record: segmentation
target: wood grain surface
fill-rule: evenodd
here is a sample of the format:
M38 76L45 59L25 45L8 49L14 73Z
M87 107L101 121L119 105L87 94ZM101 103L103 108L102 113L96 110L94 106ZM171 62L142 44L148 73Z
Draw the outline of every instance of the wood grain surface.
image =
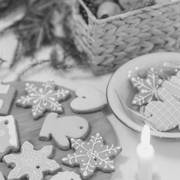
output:
M63 171L67 170L78 172L79 167L73 168L67 167L69 166L62 165L61 160L64 156L65 157L67 154L75 152L72 149L65 151L58 149L55 144L52 140L48 141L40 141L39 138L39 133L45 117L46 117L47 113L41 118L37 119L38 120L33 120L31 112L31 108L26 108L26 109L19 107L17 107L15 103L17 99L21 96L25 96L26 95L25 90L25 83L27 82L20 81L16 82L9 83L17 89L17 93L12 104L9 114L14 116L15 119L17 124L18 133L19 137L20 144L21 146L24 141L28 141L33 144L35 149L40 150L43 146L48 145L53 145L55 150L52 159L54 159L60 164L62 172ZM75 97L75 95L73 91L69 90L71 95L70 98L63 102L62 103L63 108L64 110L62 114L60 114L60 116L75 115L83 117L89 122L90 126L90 131L88 135L85 139L85 141L89 141L91 135L93 135L98 132L104 137L106 143L109 144L113 144L117 145L116 136L112 126L111 125L108 121L104 114L101 111L93 113L87 114L77 114L73 113L70 107L70 103ZM112 173L104 173L100 171L96 171L94 175L88 179L91 180L110 180L112 175ZM7 167L5 163L4 162L0 162L0 170L6 178L11 169ZM48 179L52 176L47 175L44 179ZM32 82L36 85L37 84L41 82L39 82ZM57 87L61 88L60 86Z

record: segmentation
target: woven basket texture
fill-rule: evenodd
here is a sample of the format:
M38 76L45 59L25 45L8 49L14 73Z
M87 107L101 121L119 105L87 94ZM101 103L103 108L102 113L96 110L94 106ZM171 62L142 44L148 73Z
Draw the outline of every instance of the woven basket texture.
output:
M88 54L92 71L97 75L113 72L123 64L132 59L138 56L153 52L167 51L170 52L180 52L180 1L164 3L160 4L155 4L151 6L147 6L136 10L134 10L104 19L97 19L91 12L82 0L74 0L74 5L72 6L73 12L73 27L75 42L80 51L84 51ZM80 4L84 8L88 16L88 23L86 23L79 11Z

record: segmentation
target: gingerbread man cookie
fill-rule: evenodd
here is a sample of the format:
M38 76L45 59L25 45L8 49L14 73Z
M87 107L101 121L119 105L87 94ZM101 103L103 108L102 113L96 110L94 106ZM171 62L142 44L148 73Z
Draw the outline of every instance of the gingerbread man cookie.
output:
M0 79L0 115L8 115L11 105L11 104L16 93L16 89L12 86L11 86L8 84L2 84L1 80Z
M157 91L160 86L162 82L162 79L160 79L156 72L154 68L150 68L147 73L147 78L145 79L143 79L139 77L133 77L131 78L131 82L134 88L136 88L138 90L138 94L135 94L135 95L132 102L133 105L141 106L148 103L149 102L155 99L157 99Z
M8 115L10 116L4 116L0 117L0 161L4 155L12 151L17 151L19 148L19 144L17 132L16 125L15 121L12 115Z
M75 90L75 93L77 97L74 99L72 101L70 105L70 106L74 112L79 113L83 113L94 112L98 110L100 110L106 106L107 106L107 102L106 97L103 93L96 89L89 86L83 85Z
M15 166L13 170L11 170L8 176L8 180L10 180L19 179L23 177L27 177L30 180L43 180L43 174L49 172L51 173L59 169L60 167L60 165L54 160L49 159L49 158L52 154L53 148L52 146L44 146L41 150L37 150L37 151L33 149L33 145L27 141L25 141L22 146L21 148L22 150L20 154L11 154L4 156L4 160L7 165L11 165L14 164Z
M49 140L51 136L55 141L57 145L60 149L66 150L70 148L70 143L68 138L85 138L89 131L89 124L87 120L81 117L77 116L71 116L59 117L58 119L58 114L56 113L49 113L44 121L44 123L39 134L40 140Z
M91 136L91 138L89 142L85 142L80 139L75 139L71 138L71 143L72 148L76 151L72 154L69 154L65 157L62 159L62 163L66 165L73 166L80 166L80 174L82 175L83 179L87 179L88 178L94 174L95 170L100 170L104 172L111 172L115 171L114 161L112 159L120 153L122 149L118 146L114 148L114 145L108 146L109 145L104 145L104 140L100 135L98 132L95 136Z
M27 93L27 96L21 96L21 98L17 100L16 105L24 108L31 107L32 107L32 114L34 119L36 119L42 116L47 111L51 111L59 113L63 113L63 109L60 103L58 102L65 100L68 96L69 98L69 91L67 90L61 89L57 89L55 83L52 81L48 81L47 83L43 83L36 86L32 83L26 83L26 87L25 89Z
M145 106L145 110L144 114L147 118L148 122L149 120L155 128L160 131L166 131L174 128L178 125L180 130L180 102L179 102L164 88L162 87L158 89L158 95L161 100L162 101L153 101L149 102L147 106Z
M50 180L81 180L80 176L73 172L67 171L63 172L60 172L52 177Z

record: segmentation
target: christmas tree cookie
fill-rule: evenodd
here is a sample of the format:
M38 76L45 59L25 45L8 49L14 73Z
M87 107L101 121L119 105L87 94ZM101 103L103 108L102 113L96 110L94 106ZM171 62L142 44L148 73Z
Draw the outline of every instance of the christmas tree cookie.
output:
M22 146L21 149L22 150L21 153L17 154L11 154L4 156L4 162L8 165L15 165L14 169L10 171L9 175L8 176L8 180L20 179L21 178L26 177L30 180L43 180L43 174L46 173L51 173L57 170L59 170L60 166L55 160L52 160L48 158L52 155L53 150L53 146L45 146L41 149L39 150L35 150L33 149L33 145L27 141L25 141Z
M62 163L66 165L72 166L80 166L80 170L79 171L84 180L88 178L94 174L96 170L100 170L104 172L111 172L115 171L114 161L113 158L118 155L121 151L122 150L120 146L115 147L114 145L109 146L104 144L104 140L103 137L101 137L99 133L98 133L93 136L91 136L91 138L89 142L82 141L81 139L75 139L71 138L71 144L72 148L76 151L72 154L69 154L65 157L62 159Z
M36 119L42 116L46 111L50 111L60 113L64 112L63 111L62 105L58 102L60 102L64 100L68 97L69 97L69 91L64 89L57 89L55 83L52 81L48 81L48 82L36 85L35 85L32 83L26 83L25 86L26 86L25 89L27 93L27 95L25 96L21 96L20 99L18 99L16 103L18 107L19 106L24 108L31 107L32 109L32 114L34 119Z
M145 104L146 104L152 100L157 99L157 91L160 86L162 82L162 79L160 79L156 72L154 68L150 68L147 73L147 75L146 79L140 78L139 76L137 77L133 77L130 79L133 86L135 88L138 90L138 93L136 94L135 95L132 102L133 105L141 106Z
M8 115L10 116L4 116L0 117L0 161L4 155L10 152L17 151L19 148L19 142L17 133L16 124L14 119L12 115Z
M12 86L8 84L2 84L1 79L0 82L0 115L8 115L11 105L11 104L16 93L16 89Z

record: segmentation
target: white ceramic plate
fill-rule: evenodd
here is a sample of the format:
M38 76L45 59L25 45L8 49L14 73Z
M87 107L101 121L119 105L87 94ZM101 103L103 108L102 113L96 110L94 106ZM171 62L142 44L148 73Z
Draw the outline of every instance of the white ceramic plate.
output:
M128 62L120 67L112 76L108 84L107 89L107 96L108 102L115 116L123 123L130 128L131 128L141 133L143 125L142 122L135 120L135 116L131 116L124 107L121 102L128 102L130 98L131 100L133 97L133 90L129 80L128 75L131 72L132 75L137 75L138 72L141 71L149 69L150 67L154 67L158 70L164 63L165 62L169 62L175 64L179 64L179 68L180 66L180 53L163 52L155 53L140 56ZM175 138L179 139L180 137L180 132L177 127L176 129L166 132L160 132L156 130L151 130L151 135L163 138ZM121 97L122 101L119 100L119 97Z

